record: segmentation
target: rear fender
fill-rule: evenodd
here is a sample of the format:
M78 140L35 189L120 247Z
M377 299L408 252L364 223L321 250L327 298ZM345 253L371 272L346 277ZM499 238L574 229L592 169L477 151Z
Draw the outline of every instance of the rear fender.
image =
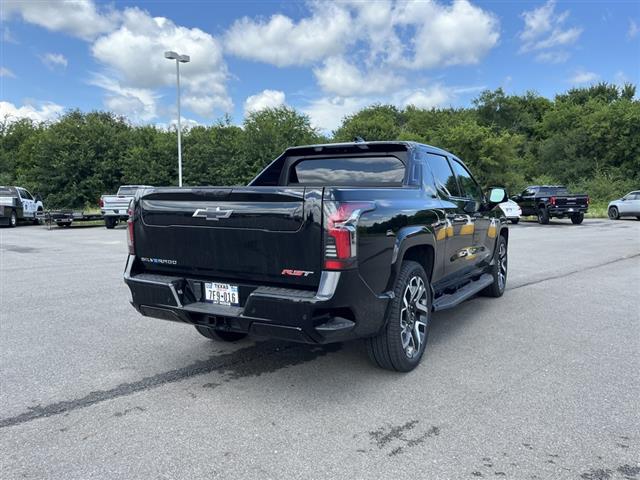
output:
M392 292L403 261L405 257L406 252L413 247L420 246L428 246L432 248L434 252L434 261L431 266L431 270L433 270L433 264L435 261L436 241L434 233L426 226L420 225L406 227L398 231L393 251L391 269L391 273L387 287L387 292ZM427 275L431 277L432 271L427 271Z

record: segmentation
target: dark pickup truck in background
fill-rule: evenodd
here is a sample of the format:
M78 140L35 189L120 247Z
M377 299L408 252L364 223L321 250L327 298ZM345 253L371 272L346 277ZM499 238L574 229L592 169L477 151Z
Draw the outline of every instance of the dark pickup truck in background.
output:
M360 142L289 148L245 187L150 188L137 193L132 203L128 224L129 255L124 278L132 293L132 304L142 315L192 324L205 337L232 342L250 333L259 336L320 344L366 337L369 355L380 367L404 372L416 367L425 349L432 311L452 307L478 293L499 298L506 285L508 232L504 215L497 205L507 199L504 189L495 188L486 197L463 163L452 154L436 148L411 142Z
M521 207L523 216L537 216L539 224L548 224L550 219L555 217L561 219L565 217L569 217L573 224L581 224L584 219L584 214L588 211L589 201L589 196L585 194L570 194L565 186L551 186L543 185L541 186L529 186L522 193L510 198L514 201Z

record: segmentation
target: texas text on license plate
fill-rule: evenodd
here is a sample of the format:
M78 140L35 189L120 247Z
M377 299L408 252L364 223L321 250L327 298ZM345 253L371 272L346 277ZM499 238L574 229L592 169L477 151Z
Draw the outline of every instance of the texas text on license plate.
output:
M238 286L229 284L211 282L213 283L205 283L205 301L216 304L232 306L231 305L235 306L239 305L239 301Z

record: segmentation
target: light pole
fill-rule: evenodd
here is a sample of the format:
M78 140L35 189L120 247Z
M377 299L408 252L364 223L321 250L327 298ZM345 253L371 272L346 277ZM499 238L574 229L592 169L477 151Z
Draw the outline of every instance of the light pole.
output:
M164 54L165 58L176 61L177 87L177 104L178 126L178 162L179 184L180 188L182 185L182 163L181 140L181 123L180 100L180 74L179 63L188 63L190 59L189 55L180 55L173 51L166 51Z

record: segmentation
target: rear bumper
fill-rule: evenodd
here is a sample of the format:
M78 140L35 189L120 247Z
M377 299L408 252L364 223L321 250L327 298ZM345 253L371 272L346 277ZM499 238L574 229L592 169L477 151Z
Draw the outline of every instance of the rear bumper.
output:
M263 337L318 344L330 343L375 335L382 328L390 295L375 295L361 278L357 270L337 272L324 271L317 291L259 286L251 286L251 291L244 297L240 294L241 306L222 306L202 301L203 279L145 273L132 274L136 261L135 256L129 256L124 277L132 296L132 304L141 314L146 316L229 331L248 333Z
M129 217L127 208L123 208L121 209L101 209L101 213L104 217L108 217L122 219L128 219Z
M549 206L547 209L549 214L553 216L569 216L578 213L585 213L589 210L587 206L562 207L555 207Z

